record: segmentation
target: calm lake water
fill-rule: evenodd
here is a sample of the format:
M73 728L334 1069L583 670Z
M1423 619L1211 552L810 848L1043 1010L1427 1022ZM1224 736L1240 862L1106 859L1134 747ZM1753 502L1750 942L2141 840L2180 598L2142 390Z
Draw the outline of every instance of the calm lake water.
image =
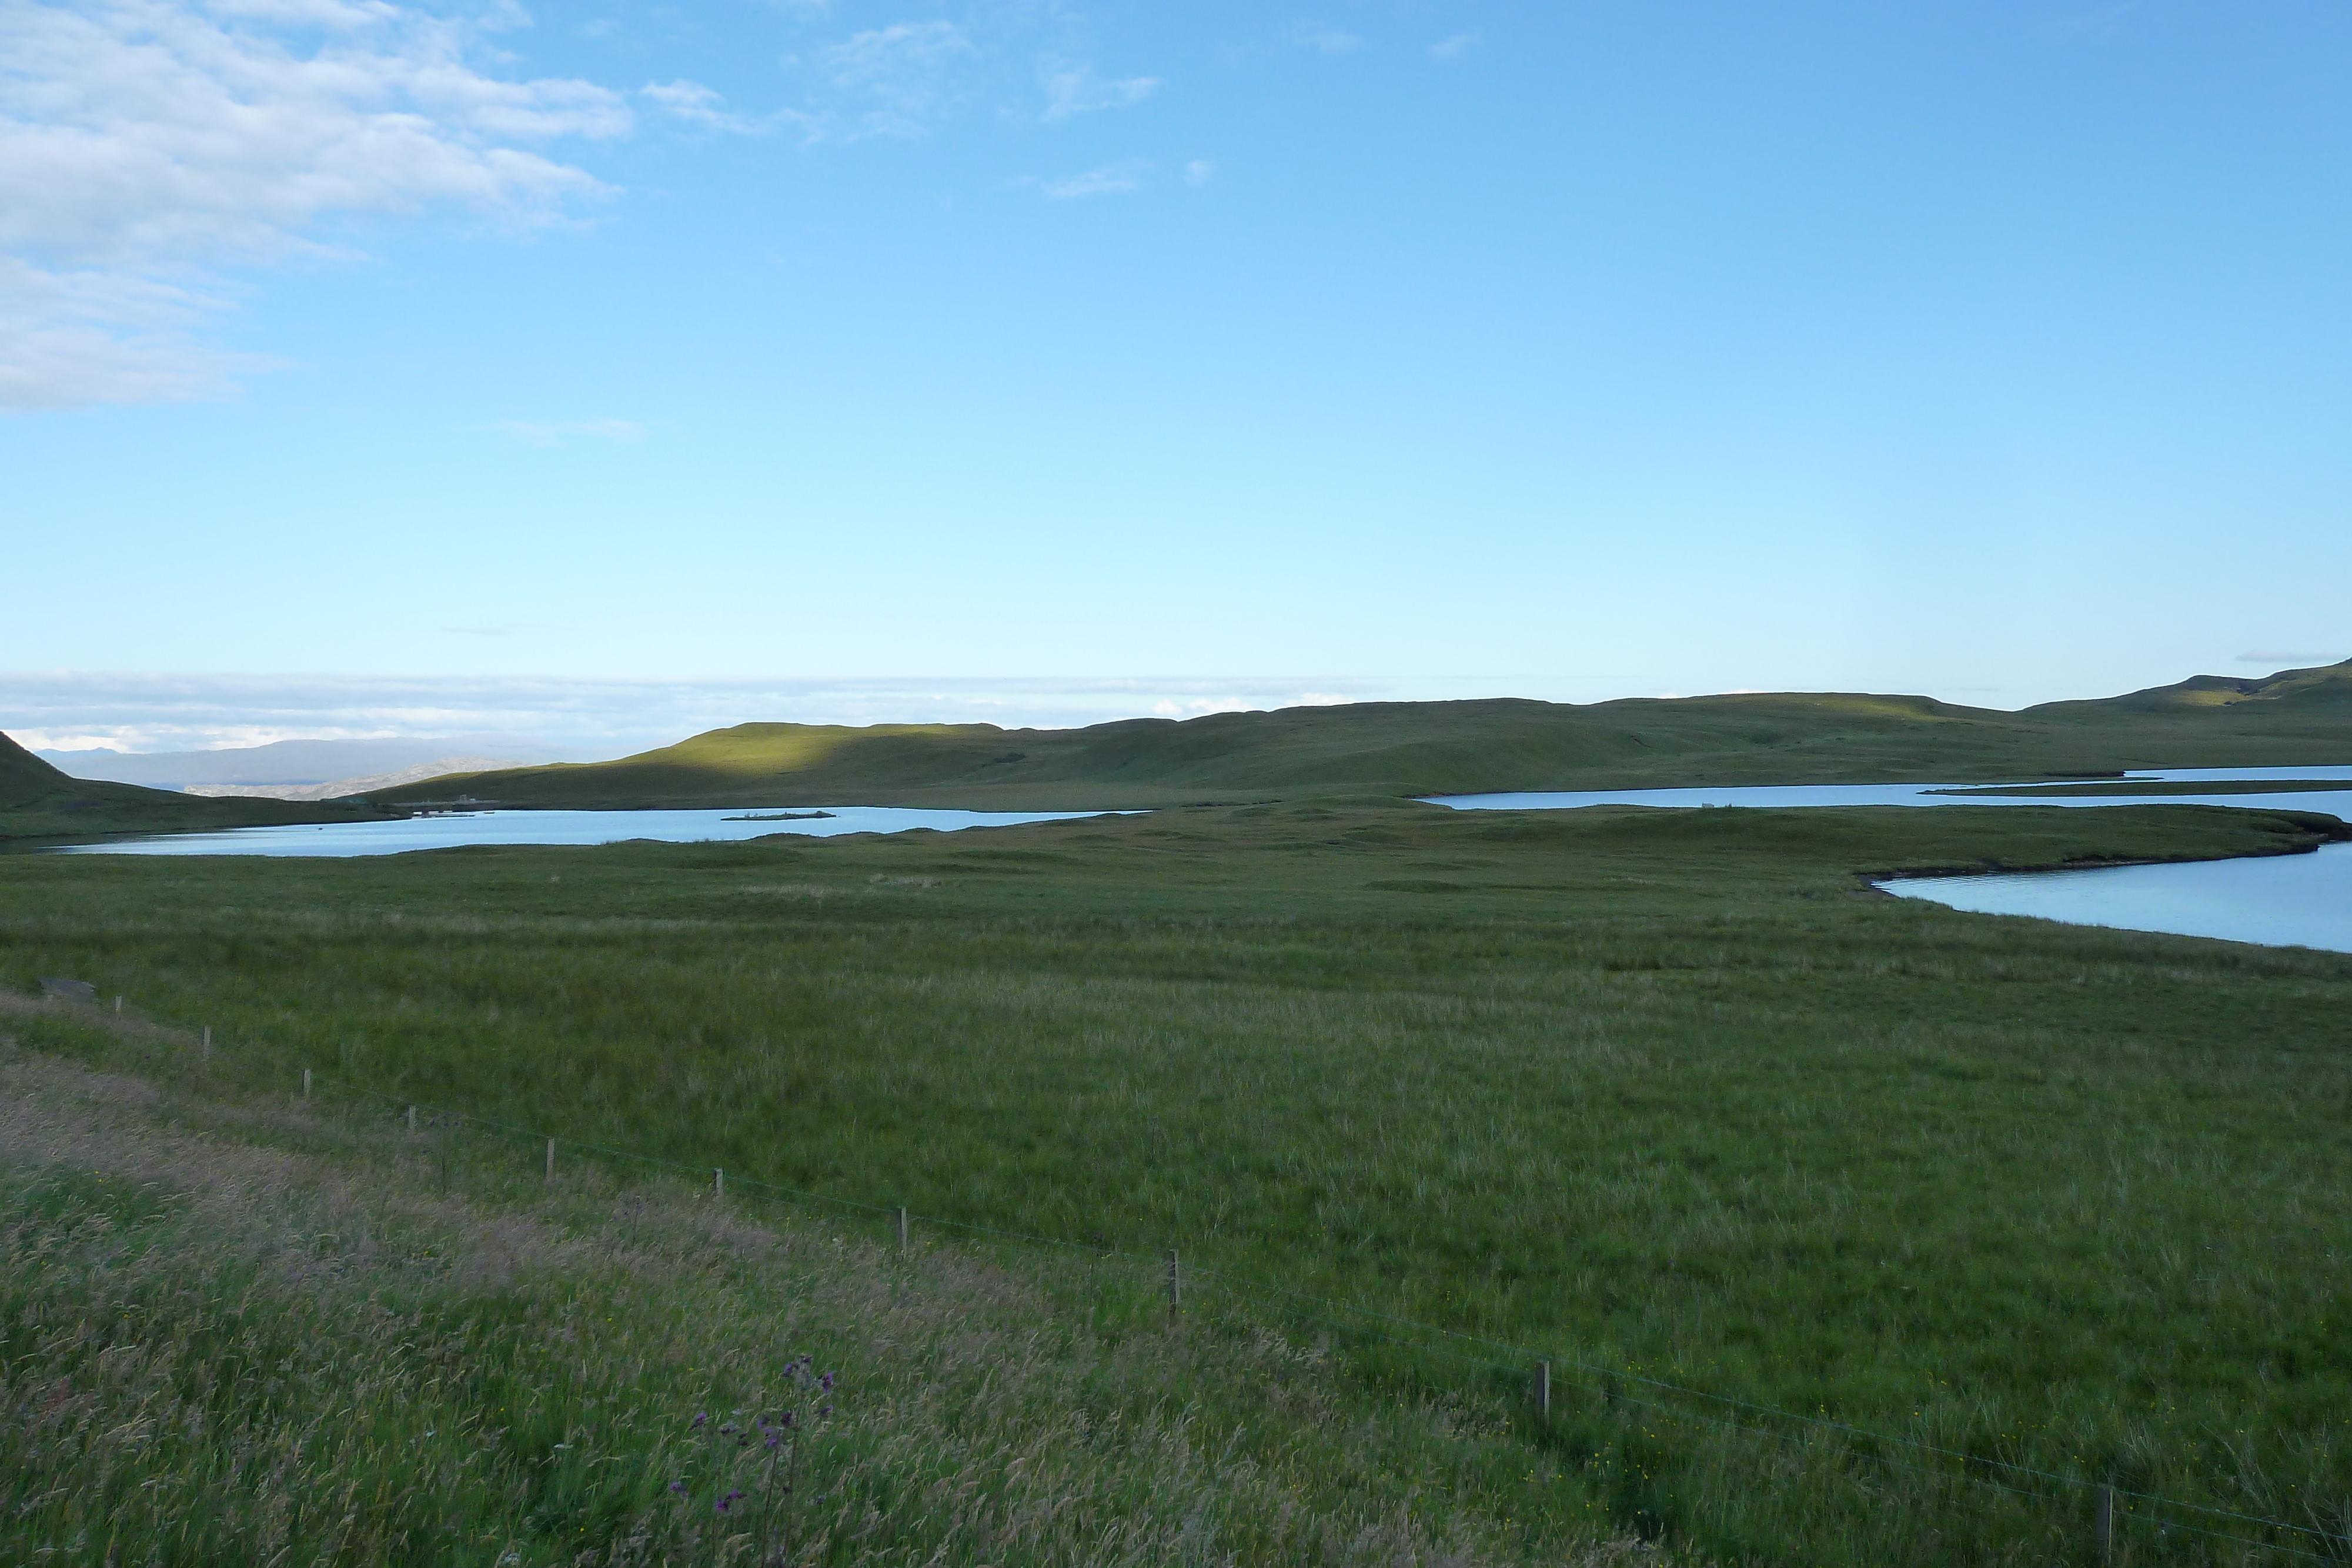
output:
M2095 870L1890 880L1876 885L1890 893L1972 912L2033 916L2069 923L2352 953L2352 845L2330 845L2314 854ZM2275 779L2346 780L2343 790L2199 794L2153 797L1957 797L1929 792L1965 786L1928 784L1726 788L1501 794L1435 798L1438 803L1463 810L1565 809L1607 804L1665 807L1741 807L2048 805L2091 808L2138 803L2191 803L2312 810L2352 821L2352 766L2282 768L2176 769L2133 773L2131 779L2205 782Z
M743 821L750 809L680 810L510 810L420 817L404 821L257 827L68 846L54 852L156 855L366 856L470 845L594 845L636 839L679 842L746 840L781 832L815 836L930 829L944 831L1103 814L1086 812L1001 812L836 806L828 819Z
M1880 884L1888 892L1974 912L2036 916L2074 923L2352 952L2352 844L2310 855L2087 871L1897 880ZM489 811L379 822L253 828L69 846L55 852L162 855L361 856L481 844L598 844L637 839L678 842L742 840L782 832L816 836L930 829L943 831L1104 814L1088 812L995 812L837 806L826 819L747 821L745 809L636 811ZM1458 810L1554 810L1614 804L1659 807L1992 806L2053 804L2084 808L2163 801L2323 811L2352 821L2352 766L2250 769L2173 769L2132 774L2140 780L2342 779L2343 789L2156 797L1957 797L1931 792L1967 786L1931 784L1692 788L1436 797L1435 802Z
M2069 923L2352 953L2352 844L2334 844L2310 854L2178 864L2115 867L2093 870L1889 880L1876 884L1887 892L1973 912L2035 916Z
M2343 790L2143 797L2053 796L2049 797L1954 797L1935 791L1990 786L1926 783L1864 785L1743 786L1563 792L1525 792L1430 797L1436 803L1461 810L1544 810L1614 804L1661 807L1744 807L2021 805L2107 806L2140 803L2196 803L2308 810L2352 820L2352 765L2272 768L2149 770L2129 774L2127 781L2211 782L2265 779L2345 780Z

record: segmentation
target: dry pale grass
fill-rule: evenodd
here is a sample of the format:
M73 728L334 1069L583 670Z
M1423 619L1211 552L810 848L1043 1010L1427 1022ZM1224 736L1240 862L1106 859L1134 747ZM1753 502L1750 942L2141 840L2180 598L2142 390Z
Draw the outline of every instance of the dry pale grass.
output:
M1145 1281L1095 1260L1006 1263L954 1248L882 1249L721 1206L680 1187L625 1189L583 1169L547 1190L523 1180L510 1150L458 1147L294 1105L215 1104L136 1079L78 1070L8 1045L0 1061L0 1563L1293 1563L1409 1565L1618 1562L1652 1553L1578 1524L1562 1482L1472 1402L1383 1400L1277 1333L1164 1323ZM761 1469L761 1451L710 1434L793 1409L799 1418L800 1486L788 1499ZM814 1365L840 1371L835 1392L808 1386ZM709 1503L735 1489L751 1493L720 1516Z

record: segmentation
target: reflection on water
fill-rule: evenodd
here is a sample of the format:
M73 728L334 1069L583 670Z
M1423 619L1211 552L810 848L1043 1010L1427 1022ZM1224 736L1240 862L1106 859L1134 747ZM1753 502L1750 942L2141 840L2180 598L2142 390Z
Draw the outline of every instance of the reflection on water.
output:
M419 817L401 821L257 827L69 846L55 852L159 855L365 856L471 845L594 845L636 839L679 842L745 840L781 833L819 837L928 829L943 831L1102 814L1085 812L999 812L866 807L832 807L824 817L746 818L740 808L700 810L510 810Z
M1893 880L1878 884L1889 892L1971 912L2036 916L2074 924L2352 952L2352 845L2330 845L2313 854L2091 870ZM1953 797L1930 791L1976 786L1927 784L1705 788L1436 797L1437 803L1465 810L1546 810L1604 805L1780 808L1876 805L1927 807L2055 805L2087 809L2136 804L2195 804L2321 811L2352 822L2352 767L2152 770L2129 775L2135 780L2345 779L2344 790L2162 796Z
M1430 797L1436 803L1462 810L1548 810L1604 805L1670 807L1730 806L1790 808L1830 806L1896 805L1916 807L2053 805L2090 808L2135 804L2206 804L2312 810L2352 820L2352 766L2294 768L2147 770L2130 773L2129 780L2210 782L2265 779L2345 779L2345 789L2280 793L2097 797L2089 795L1955 797L1934 792L1992 787L1982 780L1975 784L1922 783L1857 785L1741 786L1559 792L1522 792ZM2083 786L2084 779L2021 781Z
M2213 862L2035 873L1890 880L1877 885L1889 892L1972 912L2033 916L2076 924L2352 952L2352 844L2334 844L2309 854Z

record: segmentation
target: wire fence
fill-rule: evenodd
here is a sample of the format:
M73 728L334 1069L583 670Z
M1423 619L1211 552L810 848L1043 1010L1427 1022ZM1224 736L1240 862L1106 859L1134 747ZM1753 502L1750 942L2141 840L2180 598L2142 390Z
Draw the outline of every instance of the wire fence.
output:
M1693 1387L1624 1368L1414 1320L1222 1270L1186 1266L1179 1275L1175 1251L1163 1258L1091 1241L1073 1241L856 1200L558 1134L341 1081L337 1092L404 1111L412 1129L423 1112L435 1128L470 1125L547 1146L551 1176L557 1151L710 1181L719 1192L740 1191L839 1214L863 1215L908 1225L1066 1257L1125 1260L1169 1270L1171 1311L1176 1310L1179 1291L1207 1285L1274 1305L1299 1320L1506 1378L1540 1380L1542 1387L1567 1386L1592 1396L1612 1412L1644 1411L1664 1421L1795 1448L1822 1436L1835 1440L1835 1454L1883 1469L1926 1477L2045 1504L2088 1501L2095 1506L2099 1556L2114 1556L2116 1526L2194 1536L2291 1558L2352 1563L2352 1532L2134 1490L2082 1475L2071 1475ZM300 1093L306 1103L315 1092L313 1070L303 1069ZM2237 1533L2225 1523L2267 1531L2284 1540ZM209 1061L216 1048L206 1026L202 1049ZM1709 1416L1690 1404L1727 1412Z

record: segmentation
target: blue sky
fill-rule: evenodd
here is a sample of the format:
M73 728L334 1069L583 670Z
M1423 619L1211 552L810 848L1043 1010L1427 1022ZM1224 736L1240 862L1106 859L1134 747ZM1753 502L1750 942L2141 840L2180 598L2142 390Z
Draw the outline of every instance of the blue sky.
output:
M2337 5L1801 4L882 5L864 0L425 6L383 0L0 4L0 517L11 576L0 664L0 726L26 739L152 748L314 734L499 729L636 745L737 718L1073 720L1309 700L1516 695L1566 699L1745 689L1899 689L1997 706L2346 657L2352 246L2352 15Z

